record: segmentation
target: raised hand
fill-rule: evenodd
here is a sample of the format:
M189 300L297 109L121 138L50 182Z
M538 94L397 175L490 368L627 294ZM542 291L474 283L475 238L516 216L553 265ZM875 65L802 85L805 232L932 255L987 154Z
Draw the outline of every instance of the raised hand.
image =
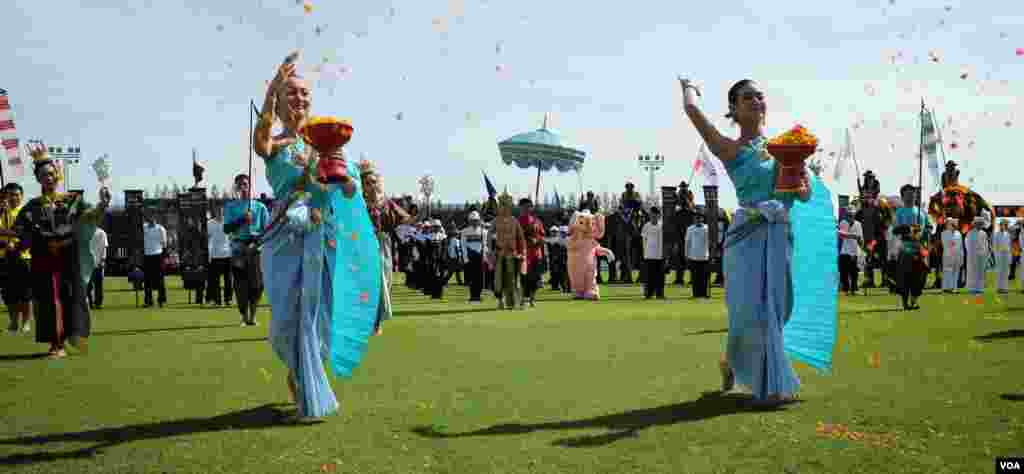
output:
M26 148L33 160L38 160L48 155L48 151L47 148L43 142L38 140L31 140L26 143Z
M702 96L701 92L698 86L689 78L685 78L681 76L678 76L678 80L680 84L682 92L685 94L685 92L688 88L692 88L698 96Z
M280 88L289 78L295 74L296 67L296 63L299 53L298 51L294 51L287 56L285 60L279 68L276 75L270 85L270 90L276 94Z

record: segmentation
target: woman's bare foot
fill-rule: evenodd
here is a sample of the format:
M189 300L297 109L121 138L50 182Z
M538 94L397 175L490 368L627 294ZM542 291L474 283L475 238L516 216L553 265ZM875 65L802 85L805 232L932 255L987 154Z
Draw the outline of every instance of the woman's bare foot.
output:
M720 361L720 369L722 377L722 392L728 392L734 388L735 384L735 375L729 365L727 361Z
M380 336L383 332L382 327L377 327L374 333L374 335Z
M297 403L297 397L296 393L297 391L293 376L290 372L287 378L288 389L289 389L290 401L293 405Z

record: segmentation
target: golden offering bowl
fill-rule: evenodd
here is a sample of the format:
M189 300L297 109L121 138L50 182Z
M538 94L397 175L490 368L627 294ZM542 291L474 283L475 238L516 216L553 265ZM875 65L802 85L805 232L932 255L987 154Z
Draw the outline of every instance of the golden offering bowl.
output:
M350 180L347 171L347 162L342 158L335 157L338 151L351 140L353 129L350 121L333 117L311 117L299 131L305 142L316 150L320 158L318 165L319 181L324 184L346 182Z

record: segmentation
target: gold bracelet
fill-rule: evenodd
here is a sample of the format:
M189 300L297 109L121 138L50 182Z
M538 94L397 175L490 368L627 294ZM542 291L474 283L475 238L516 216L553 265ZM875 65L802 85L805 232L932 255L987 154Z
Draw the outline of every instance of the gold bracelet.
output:
M270 111L266 111L261 114L258 121L257 126L271 126L273 123L273 113Z

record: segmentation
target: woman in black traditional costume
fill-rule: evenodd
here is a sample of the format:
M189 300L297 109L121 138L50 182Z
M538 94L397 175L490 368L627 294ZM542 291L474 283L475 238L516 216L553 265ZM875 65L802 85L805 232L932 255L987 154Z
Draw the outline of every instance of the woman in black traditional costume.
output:
M86 297L86 288L93 272L94 262L90 252L91 238L104 215L110 201L110 192L105 188L100 191L100 202L97 208L85 202L80 194L58 192L57 187L63 179L63 172L50 158L44 145L38 141L28 147L33 160L34 174L41 187L41 195L29 201L22 209L14 223L22 249L29 248L32 255L31 274L36 325L36 342L50 344L49 357L54 359L66 357L65 340L69 342L81 351L86 352L86 339L90 333L90 315Z

